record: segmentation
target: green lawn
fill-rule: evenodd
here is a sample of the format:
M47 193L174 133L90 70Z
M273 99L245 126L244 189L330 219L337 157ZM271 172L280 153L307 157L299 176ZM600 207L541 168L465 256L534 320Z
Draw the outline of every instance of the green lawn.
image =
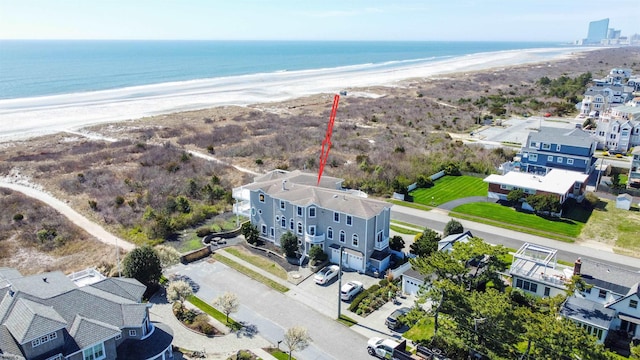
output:
M214 253L213 256L214 259L221 262L230 267L241 273L278 291L283 293L288 291L289 288L264 276L220 254Z
M242 328L242 324L237 322L230 317L229 318L229 322L226 322L227 316L210 305L201 299L194 295L191 295L187 300L194 305L204 312L211 316L217 320L235 330L238 330Z
M434 334L434 326L435 328L434 317L428 316L422 319L415 325L404 334L403 337L413 341L428 340L432 338Z
M488 190L488 185L480 178L469 176L444 176L434 182L434 186L430 188L419 188L409 193L413 198L413 202L433 206L437 206L455 199L474 196L487 196Z
M601 205L595 210L594 210L588 223L584 228L580 236L582 240L588 240L600 242L610 245L618 251L636 256L640 253L640 210L636 207L632 207L631 211L615 208L615 200L601 199Z
M284 280L287 280L287 272L280 266L274 262L261 256L252 254L252 253L239 247L229 247L223 250L233 255L278 277Z
M576 210L576 215L571 217L580 219L580 221L566 218L554 219L548 219L532 214L523 212L519 212L512 208L493 203L472 203L458 206L452 210L456 212L490 220L501 223L537 230L539 232L556 234L567 237L574 238L579 235L584 225L585 217L580 211ZM497 223L494 225L501 226Z

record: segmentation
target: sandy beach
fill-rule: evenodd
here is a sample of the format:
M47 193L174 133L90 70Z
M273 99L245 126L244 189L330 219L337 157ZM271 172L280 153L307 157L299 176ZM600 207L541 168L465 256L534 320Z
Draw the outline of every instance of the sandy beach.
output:
M509 67L560 60L595 49L568 47L482 53L436 61L412 61L390 64L372 64L313 70L269 73L159 84L85 93L28 98L0 100L0 142L9 141L70 130L74 131L90 125L136 119L149 116L232 105L245 106L253 104L278 102L321 93L335 93L339 91L374 86L400 86L402 81L415 78L431 78L443 75Z

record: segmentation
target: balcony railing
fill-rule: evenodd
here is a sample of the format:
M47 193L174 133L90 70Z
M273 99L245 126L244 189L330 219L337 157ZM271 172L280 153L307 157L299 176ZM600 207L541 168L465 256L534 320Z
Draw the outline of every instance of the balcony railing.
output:
M380 241L376 241L374 245L374 250L382 250L388 247L389 245L389 237L385 237Z
M306 233L305 234L305 240L307 243L314 244L322 244L325 240L325 235L323 234L317 234L313 235Z

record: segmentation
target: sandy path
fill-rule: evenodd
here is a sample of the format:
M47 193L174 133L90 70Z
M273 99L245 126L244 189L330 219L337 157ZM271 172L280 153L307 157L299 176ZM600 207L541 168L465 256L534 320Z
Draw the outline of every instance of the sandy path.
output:
M24 185L12 183L6 181L0 180L0 187L7 188L22 193L27 196L37 199L52 207L66 217L73 223L92 235L100 241L110 245L115 245L127 251L131 251L136 247L134 244L114 236L99 225L88 219L74 210L64 202L43 191Z

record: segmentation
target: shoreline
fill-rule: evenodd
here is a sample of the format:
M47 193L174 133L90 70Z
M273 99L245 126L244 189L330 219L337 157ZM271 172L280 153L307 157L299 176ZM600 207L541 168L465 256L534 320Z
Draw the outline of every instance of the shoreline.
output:
M180 82L166 83L84 93L47 96L41 97L0 100L0 122L6 125L0 130L0 143L4 143L67 131L75 131L88 126L137 120L144 117L229 106L246 106L281 102L308 96L376 86L402 86L402 82L418 79L424 81L440 75L451 75L564 60L599 48L566 47L562 48L541 48L478 53L437 60L418 62L414 64L387 67L378 64L372 68L354 66L285 72L264 73L220 78L192 80Z

